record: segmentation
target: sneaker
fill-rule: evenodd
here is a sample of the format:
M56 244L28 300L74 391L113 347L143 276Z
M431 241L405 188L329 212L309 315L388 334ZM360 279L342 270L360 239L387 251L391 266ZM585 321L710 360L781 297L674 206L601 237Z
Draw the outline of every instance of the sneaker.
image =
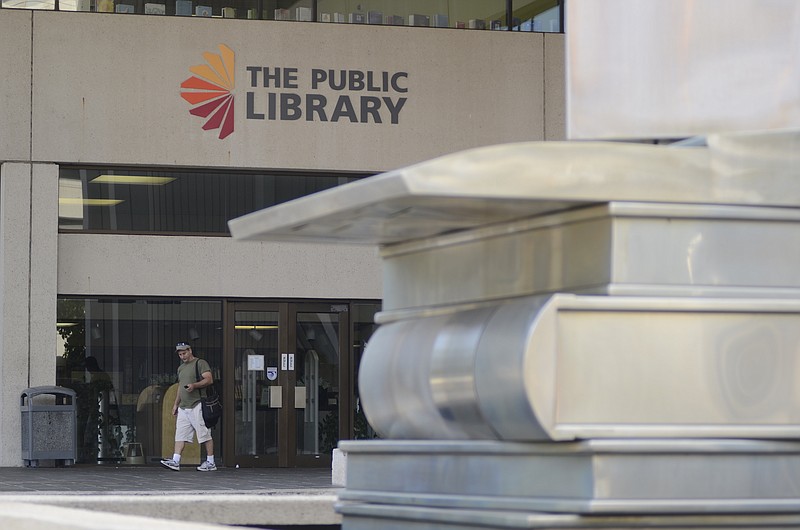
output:
M196 468L199 471L215 471L218 469L217 468L215 464L208 461L204 461L201 465Z
M179 471L180 469L180 465L172 459L162 459L160 462L162 465L172 470Z

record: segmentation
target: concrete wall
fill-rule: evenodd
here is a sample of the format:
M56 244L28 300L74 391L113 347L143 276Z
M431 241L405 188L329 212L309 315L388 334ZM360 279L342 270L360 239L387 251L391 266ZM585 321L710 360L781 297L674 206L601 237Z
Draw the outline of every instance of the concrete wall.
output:
M3 52L2 68L4 72L0 76L0 161L20 161L29 159L30 147L31 79L31 36L33 12L0 10L0 42Z
M381 297L381 271L377 251L374 247L254 242L242 242L220 237L176 237L61 234L59 238L58 290L60 294L99 294L235 297L362 298L372 299Z

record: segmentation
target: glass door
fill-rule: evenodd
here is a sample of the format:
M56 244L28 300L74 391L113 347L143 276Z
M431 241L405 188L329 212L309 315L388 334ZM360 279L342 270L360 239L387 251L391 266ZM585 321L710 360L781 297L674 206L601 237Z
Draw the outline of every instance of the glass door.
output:
M349 437L351 429L351 350L349 346L349 304L339 304L230 302L225 306L226 338L224 366L226 375L224 395L233 397L224 401L224 460L228 466L237 464L244 467L313 467L330 465L333 451L340 439Z
M231 420L226 425L226 433L233 436L232 444L225 446L232 450L232 455L226 455L226 461L245 466L279 466L280 441L283 401L285 395L286 375L281 369L279 309L278 305L231 304L228 321L232 330L231 359L232 391L225 416Z
M339 440L348 430L349 375L348 318L347 306L295 304L292 313L295 330L295 381L294 390L295 408L294 419L295 425L296 465L330 465L332 452Z

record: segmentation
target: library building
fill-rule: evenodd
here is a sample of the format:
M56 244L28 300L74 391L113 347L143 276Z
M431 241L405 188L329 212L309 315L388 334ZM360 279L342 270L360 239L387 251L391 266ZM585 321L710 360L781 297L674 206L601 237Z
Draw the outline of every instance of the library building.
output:
M76 418L62 443L75 448L78 464L155 465L174 451L177 342L190 343L194 355L209 362L225 410L212 432L218 467L330 467L332 450L340 440L376 437L360 408L358 364L381 310L382 284L379 249L365 245L239 241L230 236L228 220L306 195L455 152L487 145L565 139L563 0L420 1L388 0L0 0L0 42L5 50L0 88L0 311L0 467L27 466L26 446L35 443L22 406L36 389L63 389ZM203 449L194 443L184 451L183 463L201 462Z

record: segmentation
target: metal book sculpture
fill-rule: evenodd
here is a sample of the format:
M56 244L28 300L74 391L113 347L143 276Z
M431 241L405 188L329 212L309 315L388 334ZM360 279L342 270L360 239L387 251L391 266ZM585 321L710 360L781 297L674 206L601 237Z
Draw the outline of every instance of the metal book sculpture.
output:
M724 121L727 92L699 91L696 78L674 82L694 87L698 97L720 98L718 116L697 111L676 117L665 104L661 135L655 109L645 128L650 138L694 135L705 127L701 140L668 144L609 142L534 142L485 147L437 158L232 220L229 226L235 238L360 243L380 246L384 278L384 306L360 367L359 390L365 413L383 440L341 442L348 456L347 483L338 505L345 529L560 528L800 528L800 306L800 94L771 100L782 109L751 116L735 108ZM687 30L703 30L701 8L683 2L571 1L567 27L578 34L596 20L598 5L641 25L661 16L683 14ZM578 85L588 77L602 87L604 74L571 67L567 107L614 111L603 90L590 95ZM800 20L800 8L791 2L725 4L709 0L733 19L749 20L750 8L771 20ZM598 44L588 31L569 37L568 60L581 63L585 49L614 51L615 35L607 33L609 44ZM605 136L597 119L569 118L571 136ZM777 85L761 78L764 91L800 86L797 61ZM607 136L634 136L635 119L609 119ZM647 76L637 81L632 74L623 86L648 95ZM800 27L775 23L786 32L779 42L797 42ZM674 54L675 60L708 60L709 54ZM741 61L762 61L771 50L761 49ZM703 76L702 64L681 69ZM580 98L597 97L596 107ZM774 127L776 115L789 121Z

